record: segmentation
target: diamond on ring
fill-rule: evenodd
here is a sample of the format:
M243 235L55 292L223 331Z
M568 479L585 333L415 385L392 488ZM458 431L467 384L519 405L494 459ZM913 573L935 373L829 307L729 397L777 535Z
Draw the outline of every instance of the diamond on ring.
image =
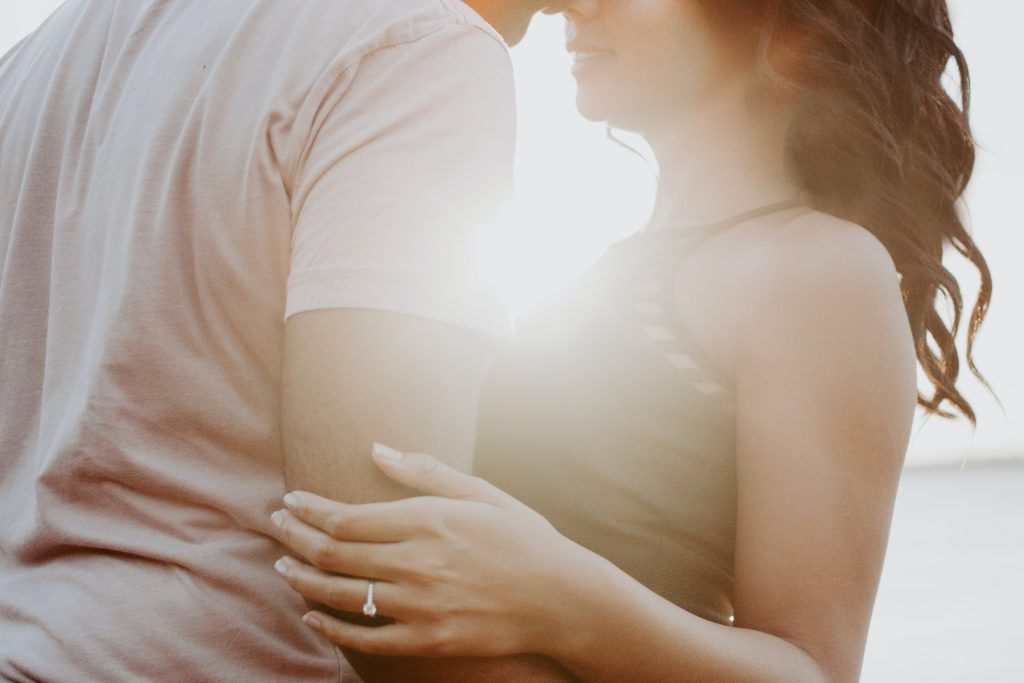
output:
M374 618L377 613L377 607L374 602L374 581L369 579L368 583L366 603L362 606L362 612L366 617Z

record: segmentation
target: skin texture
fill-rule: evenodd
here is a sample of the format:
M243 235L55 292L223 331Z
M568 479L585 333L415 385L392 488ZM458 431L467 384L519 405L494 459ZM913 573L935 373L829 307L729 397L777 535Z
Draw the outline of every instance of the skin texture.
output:
M559 535L532 512L491 486L419 454L375 463L384 476L427 495L418 501L382 506L342 506L300 493L277 519L296 556L279 566L294 589L348 610L365 601L365 581L338 578L336 572L376 578L381 612L397 622L379 629L352 626L316 613L314 624L344 647L380 654L500 656L528 652L551 657L584 681L857 681L915 403L915 354L894 264L881 244L863 228L814 211L792 211L739 225L704 244L681 266L675 285L675 303L696 340L736 385L738 502L734 596L735 626L706 622L659 597L609 563ZM750 74L714 40L691 3L677 0L571 0L565 7L569 38L588 49L611 49L615 56L578 71L580 107L588 117L638 129L652 146L662 172L659 204L650 228L701 223L800 194L781 163L787 111L784 104L752 112L747 97Z

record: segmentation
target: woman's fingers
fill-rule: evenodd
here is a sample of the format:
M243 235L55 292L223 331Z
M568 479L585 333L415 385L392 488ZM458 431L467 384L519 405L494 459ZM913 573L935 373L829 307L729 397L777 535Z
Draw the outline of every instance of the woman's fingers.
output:
M305 615L303 620L306 624L344 649L350 649L370 655L389 656L445 656L450 650L445 642L439 639L431 639L423 630L401 622L377 627L369 627L350 624L320 612L313 611Z
M405 554L398 543L369 543L338 540L298 519L287 510L275 512L272 518L279 531L281 541L317 568L330 572L376 578L396 578L404 574L400 560Z
M434 496L494 503L498 502L497 489L482 479L460 472L430 455L422 453L404 453L380 444L374 444L373 455L375 461L385 474L394 480L406 486Z
M368 593L368 579L340 576L328 573L294 559L285 557L280 559L275 565L275 569L284 577L291 588L312 601L345 612L360 613L367 603ZM401 607L401 601L397 598L395 585L387 582L374 581L374 604L377 608L376 616L396 617L395 608Z
M352 505L336 502L308 492L294 491L284 497L285 506L296 518L323 531L338 540L385 543L406 540L423 532L424 518L421 500L409 499L391 502Z

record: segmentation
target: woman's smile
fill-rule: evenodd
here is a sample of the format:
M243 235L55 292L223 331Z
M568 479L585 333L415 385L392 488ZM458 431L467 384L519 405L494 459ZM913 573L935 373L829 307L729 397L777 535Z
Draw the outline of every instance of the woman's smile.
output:
M616 54L613 50L570 45L568 49L573 58L572 73L576 75L584 70L601 63L605 63L614 58Z

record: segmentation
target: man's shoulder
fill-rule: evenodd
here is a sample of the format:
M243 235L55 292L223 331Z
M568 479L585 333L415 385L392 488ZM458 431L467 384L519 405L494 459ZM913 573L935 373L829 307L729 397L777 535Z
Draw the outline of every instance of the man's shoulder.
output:
M351 47L363 51L410 43L441 31L468 31L487 36L503 49L508 49L500 34L469 6L460 0L391 0L384 2L377 0L357 0L347 3L329 3L331 19L339 25L356 23L360 25Z

